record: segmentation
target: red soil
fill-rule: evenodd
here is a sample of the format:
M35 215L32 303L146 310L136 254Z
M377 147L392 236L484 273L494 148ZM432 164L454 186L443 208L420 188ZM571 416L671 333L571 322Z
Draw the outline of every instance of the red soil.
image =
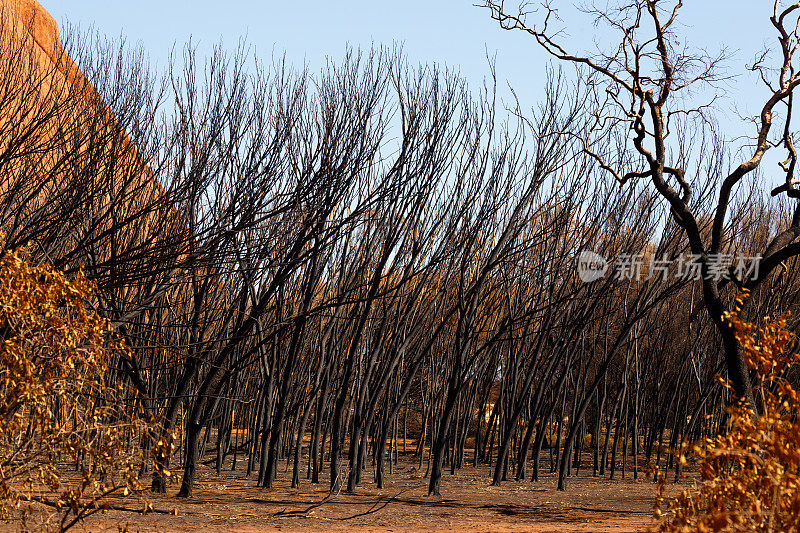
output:
M567 492L555 491L555 475L545 473L539 483L508 481L497 487L489 486L490 474L488 467L467 467L453 475L444 473L441 497L426 497L426 480L413 462L401 460L394 474L388 475L387 487L382 490L375 489L370 471L365 472L364 483L355 494L342 493L329 497L326 479L319 485L312 485L303 479L300 489L290 489L287 479L290 473L279 473L277 487L269 490L256 487L254 479L248 479L240 472L223 472L220 479L210 467L200 467L193 497L187 500L175 498L176 487L171 487L168 495L147 495L156 510L176 511L177 515L153 513L143 515L118 511L108 511L90 518L76 529L95 532L127 530L140 532L207 531L257 532L264 531L377 531L550 532L616 532L645 530L654 523L651 517L655 489L652 483L643 479L611 480L591 477L591 472L570 478ZM129 501L112 501L114 505L136 505ZM11 524L4 527L14 530L19 528Z

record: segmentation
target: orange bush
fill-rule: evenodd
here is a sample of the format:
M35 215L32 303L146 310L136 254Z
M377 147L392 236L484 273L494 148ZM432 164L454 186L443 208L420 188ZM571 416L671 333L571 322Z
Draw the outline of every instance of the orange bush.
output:
M785 318L769 321L762 327L741 320L738 315L743 295L735 312L726 317L735 329L749 366L757 371L759 378L755 391L762 415L755 417L751 408L743 404L731 407L728 432L685 448L698 460L700 481L668 503L666 514L662 510L664 484L660 482L655 515L664 518L657 530L667 532L690 531L778 531L785 532L800 531L800 425L796 419L800 410L800 395L786 379L787 372L800 358L793 349L794 338L787 330ZM678 460L687 461L682 453Z
M126 346L111 338L108 322L87 306L94 294L94 286L81 275L70 281L49 266L30 266L18 252L8 252L0 260L0 512L3 520L21 519L23 528L66 529L103 507L101 499L118 492L126 494L139 491L138 474L142 464L141 446L129 444L149 431L149 424L134 414L138 412L136 395L112 378L108 367L115 357L125 354Z

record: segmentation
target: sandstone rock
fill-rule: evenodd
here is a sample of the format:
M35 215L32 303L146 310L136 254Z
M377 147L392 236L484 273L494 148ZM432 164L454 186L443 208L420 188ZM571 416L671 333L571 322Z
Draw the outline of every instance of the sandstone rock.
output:
M0 0L0 8L5 16L15 15L41 49L52 59L58 56L62 51L58 27L54 18L35 0Z

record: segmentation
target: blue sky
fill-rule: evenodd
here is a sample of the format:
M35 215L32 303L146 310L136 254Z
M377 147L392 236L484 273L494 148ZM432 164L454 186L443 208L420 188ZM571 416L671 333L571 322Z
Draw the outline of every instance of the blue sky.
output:
M519 32L503 31L490 19L486 10L473 6L474 0L409 0L390 2L380 0L339 2L312 0L289 2L284 1L228 0L224 3L205 0L38 0L63 27L66 21L83 29L91 27L112 38L124 35L131 43L140 43L153 61L163 67L174 44L182 45L191 38L206 50L221 41L226 48L233 49L244 35L262 58L285 53L298 66L306 61L313 71L322 65L326 57L337 58L342 56L348 44L367 48L372 44L402 43L407 57L415 63L436 62L457 69L475 86L488 74L486 54L496 57L498 77L502 84L511 83L525 105L533 105L541 99L544 71L549 60L535 45L531 38ZM766 44L773 45L774 39L768 20L771 2L760 0L687 0L682 11L680 33L685 35L687 43L713 51L725 46L733 53L727 72L740 73L744 64ZM739 124L733 113L734 107L751 114L758 111L756 103L764 97L753 76L743 75L728 82L724 87L727 97L718 107L723 126L734 137ZM592 50L593 38L602 41L603 37L585 18L583 24L569 28L569 40L576 48Z

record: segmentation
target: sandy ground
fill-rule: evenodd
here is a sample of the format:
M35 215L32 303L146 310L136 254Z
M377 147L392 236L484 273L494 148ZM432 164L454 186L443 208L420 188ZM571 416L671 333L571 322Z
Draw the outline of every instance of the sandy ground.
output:
M630 478L611 480L591 477L591 471L570 478L567 492L557 492L555 475L545 473L537 483L508 481L497 487L489 486L490 474L488 467L466 467L452 476L447 471L442 479L442 497L426 497L426 483L415 463L402 461L393 475L389 475L386 489L376 490L371 471L365 472L363 484L355 494L328 495L326 479L318 486L303 480L300 489L289 489L288 473L279 473L277 487L269 490L256 487L254 478L248 479L240 472L224 472L219 479L210 467L201 467L193 497L187 500L175 498L177 487L173 486L167 496L149 495L148 499L157 510L168 511L175 510L178 515L160 514L143 515L118 511L108 511L90 518L74 530L96 532L183 532L333 531L337 532L418 531L502 532L624 532L643 531L654 524L651 517L655 488L652 482ZM19 524L0 525L2 531L19 530ZM115 501L114 504L135 506L132 502Z

